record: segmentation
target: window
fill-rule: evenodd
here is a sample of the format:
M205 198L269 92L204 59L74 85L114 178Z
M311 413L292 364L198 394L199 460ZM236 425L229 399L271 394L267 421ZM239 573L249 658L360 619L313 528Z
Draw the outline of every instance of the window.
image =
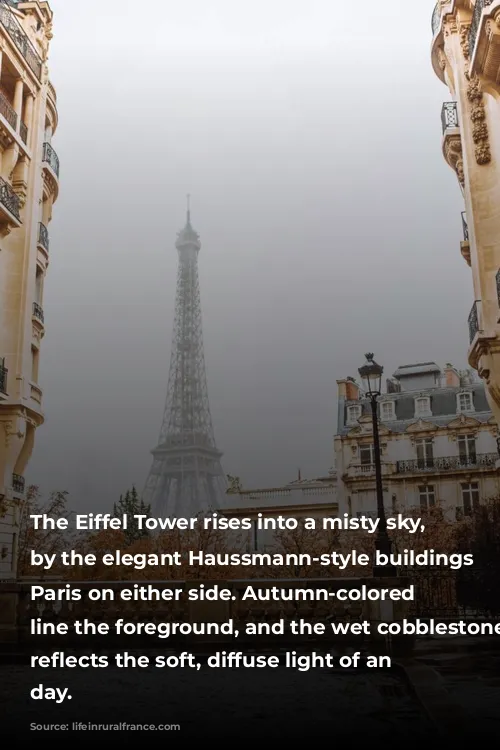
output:
M415 417L428 416L432 416L430 404L430 397L423 397L415 399Z
M419 469L432 469L434 465L433 448L433 443L431 438L424 438L416 441L417 461L417 465Z
M380 407L380 413L381 421L391 421L395 420L395 403L392 401L388 401L386 402L381 402Z
M421 510L426 510L431 507L435 506L435 491L433 485L423 485L418 488L419 492L419 496L420 506Z
M32 364L31 381L36 384L38 383L39 356L38 348L32 347Z
M470 515L479 505L479 487L478 483L467 483L462 485L462 495L463 511L466 515Z
M473 398L473 393L467 392L457 394L457 413L469 412L474 411Z
M362 410L360 405L353 406L349 406L347 410L347 424L356 424L358 420L361 415L361 410Z
M361 465L374 465L374 448L373 444L365 444L360 446L360 457Z
M467 466L476 464L477 457L476 450L476 440L475 435L469 434L467 435L459 435L457 440L458 444L460 464Z

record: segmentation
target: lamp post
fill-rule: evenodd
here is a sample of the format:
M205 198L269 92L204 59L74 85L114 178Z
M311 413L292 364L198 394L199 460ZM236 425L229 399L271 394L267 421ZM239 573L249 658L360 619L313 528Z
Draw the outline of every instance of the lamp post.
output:
M384 505L383 493L381 459L377 406L377 400L381 393L381 384L383 368L374 361L374 355L370 353L365 355L367 361L365 365L358 370L363 383L365 393L370 401L372 413L374 456L376 483L377 515L379 521L377 531L376 550L385 555L390 555L392 550L392 544L387 531L387 522ZM393 565L381 566L374 565L373 571L374 577L392 577L397 575L397 570Z

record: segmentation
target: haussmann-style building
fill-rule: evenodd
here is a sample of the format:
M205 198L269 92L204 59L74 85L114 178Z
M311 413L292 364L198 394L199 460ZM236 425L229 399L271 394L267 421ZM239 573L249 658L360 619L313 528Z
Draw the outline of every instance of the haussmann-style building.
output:
M464 204L461 252L471 270L471 310L468 321L470 343L469 362L486 384L488 399L498 424L500 424L500 111L500 0L438 0L432 16L432 65L437 76L449 90L449 96L442 109L442 148L445 160L456 173Z
M449 365L442 371L435 362L401 366L387 382L386 393L379 398L378 407L384 499L384 505L388 513L404 512L416 508L425 509L437 505L441 506L450 520L468 514L481 502L500 494L496 463L498 456L496 448L497 426L487 401L484 385L472 371L459 371ZM339 509L352 515L376 514L375 473L371 405L353 378L338 381L338 430L334 442L338 484Z
M0 578L5 579L15 576L16 545L19 508L25 493L24 473L33 450L36 429L43 423L43 396L39 381L39 363L45 329L43 298L44 281L49 263L49 226L59 187L59 161L51 142L58 123L55 89L49 79L47 62L52 30L52 12L47 2L25 2L1 0L0 5L0 502Z
M386 514L406 513L440 506L450 521L469 515L476 506L500 494L500 480L497 469L497 424L488 403L484 384L473 370L460 371L448 364L443 370L434 361L401 366L386 383L386 391L379 399L378 407L384 501ZM347 513L351 516L376 516L377 509L371 404L354 378L338 380L338 427L333 442L333 468L323 477L313 480L299 479L285 486L266 489L244 489L236 478L230 483L224 514L230 517L250 517L254 522L254 528L248 536L248 546L258 550L273 544L273 533L257 531L255 522L260 512L263 517L323 517Z

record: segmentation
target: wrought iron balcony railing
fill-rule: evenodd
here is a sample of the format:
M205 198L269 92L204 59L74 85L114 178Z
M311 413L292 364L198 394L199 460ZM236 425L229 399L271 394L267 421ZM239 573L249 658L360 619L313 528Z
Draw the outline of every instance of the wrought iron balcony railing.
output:
M499 456L495 453L464 456L458 456L428 459L415 459L397 462L397 474L412 473L429 473L445 471L453 471L459 469L489 467L494 467Z
M433 37L436 34L439 28L441 17L441 4L439 0L438 1L434 9L432 16L431 22Z
M479 29L482 13L484 9L492 4L493 0L476 0L473 15L469 32L469 46L470 54L471 58L473 55Z
M33 316L39 320L43 323L44 321L44 313L42 308L38 303L34 302L33 305Z
M4 179L0 177L0 203L20 222L20 200L18 195L14 192L12 188Z
M18 116L12 105L5 94L0 90L0 114L2 115L12 128L15 131L17 127Z
M7 394L7 379L8 371L5 366L5 362L4 358L0 358L0 393Z
M465 242L469 242L469 233L466 212L462 212L461 216L462 218L463 235L464 239Z
M21 53L30 68L39 80L41 79L42 65L42 61L29 40L26 33L10 10L7 3L3 0L0 3L0 22L6 30L14 44ZM10 5L16 5L11 2Z
M468 318L469 334L469 339L471 344L475 337L479 330L479 311L478 307L479 305L479 301L475 301L473 305Z
M22 121L20 123L20 136L22 140L25 144L27 144L28 138L28 129L26 124Z
M14 491L20 493L24 493L25 489L25 478L17 474L12 474L12 487Z
M39 230L38 243L49 253L49 235L47 227L41 222L39 224Z
M442 129L443 135L448 128L459 128L457 102L446 102L443 104L441 116L442 122Z
M54 173L59 177L59 168L60 168L58 155L50 144L46 142L43 146L43 162L48 163Z

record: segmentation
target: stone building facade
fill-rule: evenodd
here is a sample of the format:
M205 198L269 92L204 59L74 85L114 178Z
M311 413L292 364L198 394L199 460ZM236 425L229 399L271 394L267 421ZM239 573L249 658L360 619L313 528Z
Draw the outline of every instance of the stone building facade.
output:
M49 225L59 188L59 160L51 142L58 123L56 92L49 79L47 62L52 30L52 12L48 3L39 1L1 0L0 5L0 502L0 579L15 576L16 537L19 508L25 493L24 473L33 450L36 428L43 423L42 393L39 383L39 360L45 328L43 305L44 280L49 263Z
M434 362L401 366L387 382L386 391L378 400L384 503L387 514L410 512L440 505L450 521L468 515L475 506L500 494L500 479L497 468L497 424L488 403L484 384L473 370L459 371L448 364L443 370ZM346 513L351 516L376 515L375 470L371 406L353 377L338 381L338 428L334 438L333 467L327 475L314 480L297 480L288 485L271 489L245 490L236 479L229 488L224 514L231 517L251 517L255 527L248 537L248 544L258 549L273 542L272 532L256 532L255 523L259 513L264 517L310 517L333 516Z
M468 320L470 345L469 363L485 381L488 399L496 420L500 424L500 129L500 0L438 0L432 16L432 65L437 76L449 89L450 94L442 109L442 148L445 159L455 172L464 201L462 254L472 271L471 310Z
M435 362L401 366L387 382L386 392L379 398L378 405L384 499L384 505L388 513L403 512L416 508L425 509L439 504L450 519L467 514L479 503L500 494L500 482L496 468L497 455L497 425L488 404L484 385L473 371L459 372L449 364L442 371ZM375 473L371 407L357 383L350 378L338 381L338 428L334 443L339 511L353 514L376 514Z

